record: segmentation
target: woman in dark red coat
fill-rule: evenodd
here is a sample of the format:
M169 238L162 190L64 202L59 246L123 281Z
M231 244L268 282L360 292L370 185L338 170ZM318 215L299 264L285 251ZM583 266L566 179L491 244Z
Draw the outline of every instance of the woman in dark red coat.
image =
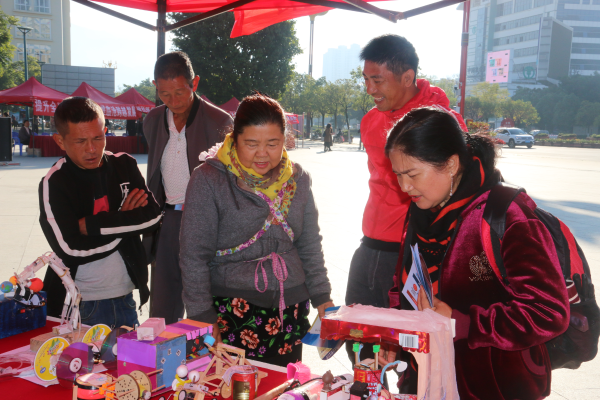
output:
M440 314L456 320L455 361L458 388L461 399L503 400L507 399L534 400L550 394L551 368L548 353L544 343L564 332L568 328L569 302L559 263L551 237L545 226L534 216L535 202L524 193L520 194L507 210L506 233L500 246L509 284L502 284L491 269L482 244L481 227L482 217L489 191L502 178L495 166L496 150L490 137L464 134L454 117L442 110L430 108L420 108L412 111L396 124L388 137L386 150L401 188L412 200L406 240L409 245L417 244L430 272L435 296L432 308L421 289L418 309L431 308ZM404 283L413 259L404 251L401 279ZM407 300L400 296L403 308L412 309Z

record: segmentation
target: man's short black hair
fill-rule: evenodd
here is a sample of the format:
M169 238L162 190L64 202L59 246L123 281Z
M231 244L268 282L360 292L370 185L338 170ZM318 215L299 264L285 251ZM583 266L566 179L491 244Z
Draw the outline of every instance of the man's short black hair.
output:
M195 76L190 58L185 52L177 51L162 55L157 60L155 64L154 75L154 80L163 79L167 80L176 78L180 76L183 76L191 87L193 86L193 80Z
M69 97L62 101L55 110L54 118L56 127L59 134L64 137L69 133L68 124L71 123L77 123L90 122L99 119L104 122L104 115L102 109L97 103L90 99L85 97Z
M364 61L370 61L380 65L385 64L386 68L392 72L399 79L401 75L411 68L415 73L415 83L417 74L419 60L414 47L406 38L397 35L389 34L380 36L371 40L362 50L360 54L360 59Z

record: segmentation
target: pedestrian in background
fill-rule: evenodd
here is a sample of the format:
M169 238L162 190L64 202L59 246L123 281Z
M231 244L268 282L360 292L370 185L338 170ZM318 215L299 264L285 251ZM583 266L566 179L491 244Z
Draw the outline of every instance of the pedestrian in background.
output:
M19 132L19 139L22 145L28 145L32 133L30 128L29 127L29 120L25 120Z
M323 134L324 144L324 152L331 151L331 146L333 143L332 131L333 131L331 124L327 124L326 128Z

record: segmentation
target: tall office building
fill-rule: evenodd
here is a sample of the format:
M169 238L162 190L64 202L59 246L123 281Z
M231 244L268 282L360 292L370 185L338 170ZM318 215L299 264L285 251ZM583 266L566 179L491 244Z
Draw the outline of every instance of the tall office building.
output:
M0 0L2 11L19 19L20 25L33 28L27 35L27 53L42 62L63 65L71 65L70 18L70 0ZM23 60L23 34L15 27L11 27L11 33L13 37L12 43L17 49L14 60Z
M350 79L350 72L361 65L359 57L361 49L358 44L352 44L349 49L345 46L339 46L337 49L331 48L323 55L323 71L322 75L326 77L327 81L334 82L339 79Z
M519 86L523 87L538 88L557 83L559 79L567 75L577 74L588 75L600 70L600 0L471 0L467 70L467 95L475 84L484 81L497 82L512 94ZM503 64L499 69L497 63L502 59Z

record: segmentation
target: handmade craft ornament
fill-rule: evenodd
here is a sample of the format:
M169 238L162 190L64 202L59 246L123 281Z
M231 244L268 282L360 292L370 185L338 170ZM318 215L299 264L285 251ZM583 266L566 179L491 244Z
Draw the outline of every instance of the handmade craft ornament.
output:
M32 292L36 293L42 290L43 288L43 282L41 279L37 278L32 278L29 283L29 288Z
M61 337L55 337L50 339L49 339L43 343L37 352L34 361L34 372L37 377L43 381L47 382L56 379L56 366L58 363L61 353L69 346L69 342L65 339Z
M117 368L117 358L118 354L117 349L117 338L122 335L127 333L129 331L124 328L117 328L111 331L105 339L100 350L100 359L106 369L112 370Z
M106 394L101 389L111 383L113 380L112 376L105 374L93 373L89 373L76 378L75 382L76 386L76 393L77 399L86 400L101 400L106 399Z
M86 343L76 342L64 349L56 366L56 374L60 385L68 388L72 388L78 375L82 375L91 373L94 364L92 350Z
M306 383L311 377L311 373L310 368L306 365L300 362L290 363L287 366L287 379L293 379L298 380L302 384Z
M12 291L13 289L13 283L9 281L4 281L0 286L0 291L2 291L4 293L8 293Z

